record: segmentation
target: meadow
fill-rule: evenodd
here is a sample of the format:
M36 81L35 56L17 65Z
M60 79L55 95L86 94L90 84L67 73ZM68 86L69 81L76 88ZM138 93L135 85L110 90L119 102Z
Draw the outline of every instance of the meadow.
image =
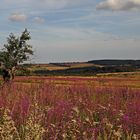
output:
M131 74L127 74L117 75L99 75L95 77L74 77L70 76L46 77L32 76L28 77L20 76L15 78L14 81L7 83L0 87L0 140L136 140L140 139L140 73L136 74Z

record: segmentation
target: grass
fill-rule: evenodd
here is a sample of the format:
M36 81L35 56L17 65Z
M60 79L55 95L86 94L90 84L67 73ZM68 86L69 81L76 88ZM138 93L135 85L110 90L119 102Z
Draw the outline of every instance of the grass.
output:
M73 76L65 77L39 77L35 76L31 77L17 77L14 81L3 86L0 90L0 139L5 140L13 140L17 139L22 140L32 140L30 139L39 140L107 140L136 140L140 139L140 101L140 82L139 75L133 73L133 77L130 73L127 77L118 75L119 77L113 75L109 76L89 77L71 77Z

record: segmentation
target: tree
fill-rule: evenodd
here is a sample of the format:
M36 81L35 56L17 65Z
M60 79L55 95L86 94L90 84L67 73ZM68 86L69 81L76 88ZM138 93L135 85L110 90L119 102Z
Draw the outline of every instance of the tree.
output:
M4 44L4 48L0 52L0 61L4 68L3 71L3 77L5 81L10 81L8 80L14 79L15 71L16 70L18 65L21 63L25 62L25 61L29 60L31 54L32 56L33 54L32 46L26 43L31 39L31 38L30 34L26 28L23 33L22 31L22 33L21 36L17 37L12 33L11 33L7 39L7 44Z

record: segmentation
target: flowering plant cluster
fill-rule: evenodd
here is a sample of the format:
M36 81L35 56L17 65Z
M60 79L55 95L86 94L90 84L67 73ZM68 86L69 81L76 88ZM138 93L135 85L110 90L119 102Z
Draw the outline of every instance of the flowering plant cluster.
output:
M129 79L123 79L119 81L117 77L115 82L115 78L89 78L59 77L55 78L51 77L46 78L34 77L21 77L14 80L14 82L3 86L0 91L0 139L5 140L32 140L30 139L39 140L136 140L140 139L140 88L136 87L140 81L140 80L131 78ZM133 84L130 85L129 81L133 81ZM127 82L122 83L123 80Z

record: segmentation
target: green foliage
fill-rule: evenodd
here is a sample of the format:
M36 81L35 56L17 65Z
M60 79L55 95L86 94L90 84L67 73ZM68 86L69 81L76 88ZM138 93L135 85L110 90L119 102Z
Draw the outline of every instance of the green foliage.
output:
M16 75L21 76L27 76L32 75L31 71L29 69L23 68L21 69L16 71Z
M0 61L4 66L6 69L10 69L17 66L19 63L23 63L23 62L28 60L30 55L33 55L32 46L26 43L27 41L31 39L30 33L29 33L26 28L23 33L22 33L20 37L16 37L12 32L7 39L7 44L4 45L4 47L0 53Z

